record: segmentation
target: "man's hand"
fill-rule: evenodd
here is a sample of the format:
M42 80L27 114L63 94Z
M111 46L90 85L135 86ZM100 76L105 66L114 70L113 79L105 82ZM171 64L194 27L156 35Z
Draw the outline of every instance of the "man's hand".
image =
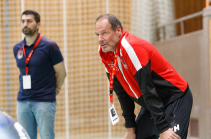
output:
M127 128L127 131L125 135L124 139L136 139L135 128Z
M160 133L160 139L182 139L175 133L174 132L170 127L169 129L165 131L162 133Z

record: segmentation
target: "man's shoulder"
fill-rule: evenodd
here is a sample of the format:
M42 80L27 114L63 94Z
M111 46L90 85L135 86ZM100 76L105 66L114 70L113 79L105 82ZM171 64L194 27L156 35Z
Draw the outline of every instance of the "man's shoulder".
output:
M12 122L14 122L16 121L12 118L6 113L0 110L0 125L6 125Z
M122 38L121 42L122 41L126 41L130 44L144 42L146 41L141 38L128 32L126 32Z
M134 45L139 44L138 40L134 38L136 37L132 36L134 35L129 34L125 35L122 37L121 42L120 49L125 49L125 50L129 48L134 47Z
M51 44L54 43L55 45L55 42L49 38L43 36L42 39L43 43Z
M14 119L5 112L4 112L0 110L0 138L3 139L12 139L10 138L15 139L19 139L23 137L25 139L30 139L30 138L28 134L22 126Z
M56 43L54 41L49 38L42 36L42 40L47 43L52 43L50 42Z
M48 38L44 37L42 37L42 43L46 44L46 46L52 46L56 48L57 47L58 47L56 43L52 40Z
M22 47L23 41L23 40L19 42L14 45L14 49L16 47Z
M150 43L145 40L134 35L129 33L127 33L121 40L121 47L125 49L127 49L131 47L134 47L132 48L136 47L140 47L145 48L147 45L148 47Z

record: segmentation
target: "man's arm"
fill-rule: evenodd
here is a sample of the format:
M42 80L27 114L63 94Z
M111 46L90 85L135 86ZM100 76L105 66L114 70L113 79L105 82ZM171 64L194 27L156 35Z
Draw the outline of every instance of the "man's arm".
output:
M129 96L123 88L121 84L120 83L116 77L114 80L114 82L113 87L116 94L118 98L123 112L122 114L125 120L125 127L128 128L135 127L136 125L135 121L135 117L136 117L134 113L135 106L134 102Z
M169 126L167 122L166 115L164 111L164 106L162 101L159 97L158 95L152 79L151 66L150 56L149 52L138 44L134 44L133 47L126 48L128 49L126 50L122 50L122 54L125 61L138 84L139 86L140 91L142 92L142 96L147 107L150 112L155 124L160 134L169 128Z
M122 114L125 120L125 127L128 128L134 128L136 125L135 121L135 117L136 117L134 113L135 106L134 102L129 96L124 89L116 77L114 79L113 88L117 96L121 106L123 112ZM110 78L109 73L107 73L108 80Z
M164 111L164 106L162 101L158 96L157 92L155 88L151 77L151 73L150 64L151 64L150 60L149 60L147 65L146 65L139 70L134 76L137 82L142 93L142 95L147 106L151 114L156 126L157 126L159 132L161 133L170 128L167 122L166 115Z
M63 84L64 80L66 76L66 72L64 64L64 61L61 62L53 66L54 69L56 74L56 87L57 87L56 91L56 95L59 94L60 89Z
M116 77L114 80L114 82L113 87L116 94L118 98L123 112L122 114L125 120L125 126L127 129L127 131L125 135L124 139L135 139L136 137L135 132L135 128L136 124L135 121L135 117L136 117L134 113L135 106L134 102L129 96L124 89Z

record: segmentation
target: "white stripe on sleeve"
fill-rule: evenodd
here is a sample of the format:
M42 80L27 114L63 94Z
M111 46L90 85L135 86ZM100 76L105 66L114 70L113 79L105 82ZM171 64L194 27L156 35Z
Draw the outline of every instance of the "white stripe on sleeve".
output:
M132 87L131 87L126 78L123 71L120 58L119 56L117 57L118 65L119 69L122 74L122 75L124 79L128 85L130 89L133 93L136 98L138 99L138 97L135 92L136 91L133 91Z
M133 48L132 47L125 38L124 36L121 42L122 46L124 47L132 62L137 71L142 68L142 66Z

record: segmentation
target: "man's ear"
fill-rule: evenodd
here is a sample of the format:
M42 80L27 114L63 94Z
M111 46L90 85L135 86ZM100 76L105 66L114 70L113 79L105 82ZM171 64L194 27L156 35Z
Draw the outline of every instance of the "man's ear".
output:
M122 34L122 30L120 26L117 26L116 28L116 32L118 35L119 36L123 35Z
M39 29L41 25L40 21L38 24L37 22L37 28L39 31Z

